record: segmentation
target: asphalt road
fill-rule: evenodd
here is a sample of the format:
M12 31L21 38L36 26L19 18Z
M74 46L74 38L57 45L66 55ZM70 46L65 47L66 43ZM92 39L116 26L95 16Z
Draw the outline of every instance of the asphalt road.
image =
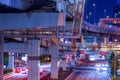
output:
M5 79L3 80L29 80L27 78L27 74L15 73L13 74L6 75L8 76L10 75L13 76Z
M74 67L74 69L70 76L65 80L110 80L110 78L109 71L106 71L105 69L105 71L100 69L102 69L102 67L98 67L100 68L96 67L96 64L104 64L102 63L109 64L105 61L98 61L96 62L88 62Z
M103 63L107 64L107 62L105 61L98 61L94 62L83 62L82 64L78 64L78 65L73 67L74 69L70 76L65 80L110 80L109 72L107 71L102 71L98 69L97 70L96 64L103 64ZM5 77L7 78L3 80L29 80L27 78L27 74L10 74ZM12 77L8 77L11 75L14 75Z

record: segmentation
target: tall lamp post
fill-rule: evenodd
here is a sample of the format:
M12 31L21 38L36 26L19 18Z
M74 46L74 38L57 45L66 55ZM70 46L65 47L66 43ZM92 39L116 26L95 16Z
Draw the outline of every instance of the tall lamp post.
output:
M92 13L93 12L89 12L88 21L88 22L92 22L90 20Z
M94 26L95 24L95 15L96 17L95 10L96 4L94 3L93 2L94 12Z
M106 19L106 14L107 10L105 8L104 11L104 15Z
M85 16L86 14L85 18L87 22L88 20L88 14L87 16L88 10L87 11L88 7L87 5L88 1L89 0L85 0Z

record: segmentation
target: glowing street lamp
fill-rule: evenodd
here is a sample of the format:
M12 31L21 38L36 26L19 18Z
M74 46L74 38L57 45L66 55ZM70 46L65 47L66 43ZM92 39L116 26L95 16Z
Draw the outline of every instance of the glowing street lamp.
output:
M104 15L106 19L106 14L107 10L105 8L104 11Z
M115 39L113 40L116 42L119 40Z
M92 12L89 12L89 14L88 19L90 23L90 18L92 14Z
M97 4L93 3L94 11L94 25L95 23L95 9L96 5Z

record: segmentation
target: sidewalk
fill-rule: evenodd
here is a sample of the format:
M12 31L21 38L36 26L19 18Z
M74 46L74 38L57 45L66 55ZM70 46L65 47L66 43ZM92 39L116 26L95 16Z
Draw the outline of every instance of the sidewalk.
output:
M3 78L3 80L27 80L28 76L27 74L17 73L12 72L5 74ZM43 79L48 80L49 80L50 76L50 72L43 72L40 76L40 80L45 80Z
M9 72L11 73L4 74L3 80L4 78L4 80L17 75L20 73Z

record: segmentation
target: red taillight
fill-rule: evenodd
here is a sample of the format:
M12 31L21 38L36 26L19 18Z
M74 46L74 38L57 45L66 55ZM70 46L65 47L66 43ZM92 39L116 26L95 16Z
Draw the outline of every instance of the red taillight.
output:
M20 73L21 72L21 68L16 68L15 71L16 73Z

